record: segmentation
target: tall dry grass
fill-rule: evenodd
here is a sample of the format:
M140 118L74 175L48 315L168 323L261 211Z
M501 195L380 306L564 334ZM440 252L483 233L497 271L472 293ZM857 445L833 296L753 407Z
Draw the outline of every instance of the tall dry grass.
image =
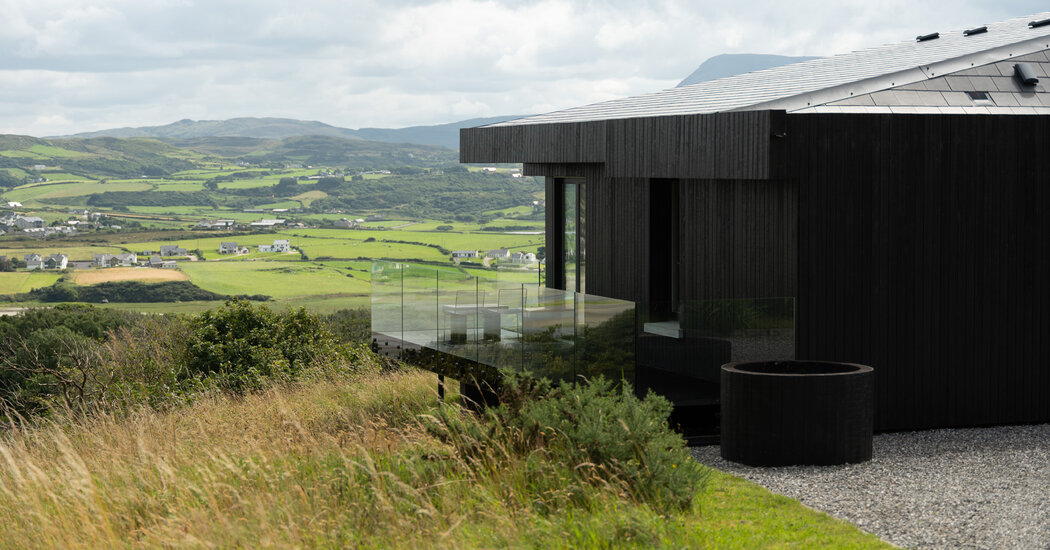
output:
M161 413L148 409L120 418L102 412L76 419L65 417L31 428L19 427L0 437L0 548L101 548L134 545L157 546L287 546L355 543L360 534L358 524L378 524L381 505L366 511L356 493L368 494L374 503L389 499L385 486L389 477L375 470L382 457L408 447L426 448L428 439L414 417L435 404L433 376L412 372L363 376L350 380L323 380L296 387L285 387L242 398L215 396L181 409Z
M877 539L727 475L709 492L696 495L702 506L661 510L634 498L622 480L586 463L570 468L544 462L544 453L514 450L526 440L496 430L459 409L439 408L434 375L419 371L371 372L315 379L237 398L213 395L183 407L115 414L59 415L36 426L17 426L0 436L0 548L283 548L674 547L878 547ZM444 443L433 435L436 431L457 431L455 444Z

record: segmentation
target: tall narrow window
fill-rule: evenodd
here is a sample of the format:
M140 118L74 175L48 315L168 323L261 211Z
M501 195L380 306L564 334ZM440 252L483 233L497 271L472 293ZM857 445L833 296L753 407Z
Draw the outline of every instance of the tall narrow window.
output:
M649 270L650 290L650 308L653 318L658 320L677 319L679 307L679 273L681 260L679 250L679 189L677 180L661 179L652 179L650 183L650 248Z
M585 259L586 253L585 230L585 191L586 187L583 179L560 179L559 183L563 201L562 232L562 243L563 249L562 262L564 281L563 289L584 293L585 289Z

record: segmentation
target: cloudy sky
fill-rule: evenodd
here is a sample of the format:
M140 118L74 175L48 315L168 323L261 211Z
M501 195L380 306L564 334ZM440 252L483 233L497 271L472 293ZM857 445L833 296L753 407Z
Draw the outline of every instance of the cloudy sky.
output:
M955 30L1047 10L1046 3L1020 0L892 0L702 1L594 0L0 0L0 132L44 136L116 127L166 124L181 119L222 119L244 116L269 116L315 120L350 128L434 124L484 116L537 113L672 87L707 58L722 53L771 53L787 55L828 55L904 40L927 32Z

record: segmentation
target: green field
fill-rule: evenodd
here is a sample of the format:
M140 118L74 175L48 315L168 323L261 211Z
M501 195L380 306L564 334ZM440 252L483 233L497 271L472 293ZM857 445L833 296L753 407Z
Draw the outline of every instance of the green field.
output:
M104 184L97 182L85 182L83 183L72 183L40 184L32 186L23 186L7 192L3 196L6 200L11 201L25 202L30 201L44 202L49 199L88 195L98 193L113 191L145 191L153 188L149 183L135 182L109 183Z
M18 271L16 272L0 272L0 294L10 294L23 293L36 288L45 287L55 283L61 275L56 272L26 271Z
M368 295L370 288L369 282L355 276L348 278L346 270L300 262L261 261L250 262L188 262L179 266L197 286L216 293L237 295L242 294L266 294L282 302L294 299L334 297L354 295Z
M410 226L403 229L382 231L370 230L320 229L300 229L281 231L282 234L296 235L304 237L312 237L361 240L373 238L379 241L390 241L395 240L419 242L438 245L449 250L470 249L485 250L503 248L526 251L535 251L536 247L543 245L544 235L518 235L498 233L472 233L411 231L415 226ZM398 256L375 256L396 258ZM414 256L400 256L408 259Z

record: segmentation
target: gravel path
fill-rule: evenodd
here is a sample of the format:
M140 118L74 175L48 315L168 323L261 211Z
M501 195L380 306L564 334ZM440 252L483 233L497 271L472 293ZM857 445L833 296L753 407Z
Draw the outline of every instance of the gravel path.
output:
M892 543L909 548L977 548L1050 549L1050 424L1046 425L930 431L887 434L874 437L873 460L864 464L829 467L754 468L722 460L717 445L691 449L698 462L746 478L775 492L800 500L803 504L845 520Z

